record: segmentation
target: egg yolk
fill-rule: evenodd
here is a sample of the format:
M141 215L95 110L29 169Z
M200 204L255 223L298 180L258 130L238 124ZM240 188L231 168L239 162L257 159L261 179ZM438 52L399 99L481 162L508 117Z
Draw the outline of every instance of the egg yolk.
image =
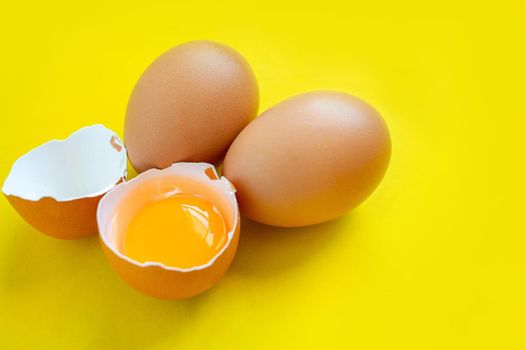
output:
M198 196L185 194L177 194L170 197L148 204L133 218L128 227L123 242L123 253L134 260L141 262L159 262L171 267L188 268L205 264L223 248L227 240L227 231L224 219L216 207L204 198Z

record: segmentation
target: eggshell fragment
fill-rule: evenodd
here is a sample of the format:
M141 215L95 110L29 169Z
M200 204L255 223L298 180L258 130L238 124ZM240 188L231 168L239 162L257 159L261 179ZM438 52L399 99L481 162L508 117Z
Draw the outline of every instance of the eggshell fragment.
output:
M152 168L165 168L176 162L204 162L213 163L223 157L227 149L236 136L257 114L259 99L258 89L255 76L247 61L237 52L228 46L210 41L192 41L175 47L158 57L147 69L140 78L133 90L127 108L125 126L125 141L130 161L134 168L139 172Z
M22 156L14 163L8 176L3 185L2 191L16 211L31 225L45 234L62 239L74 239L97 233L96 208L101 197L126 177L126 152L120 139L114 132L101 125L95 125L80 129L64 140L52 140L34 149Z
M242 131L228 150L223 166L223 173L238 189L237 195L242 213L251 219L267 224L286 227L311 225L334 219L356 206L371 194L384 176L390 157L390 138L387 126L378 112L359 98L339 92L322 91L303 94L287 99L266 111Z
M240 221L234 186L225 178L219 178L212 165L204 163L176 163L162 170L152 169L145 172L130 181L122 183L101 199L97 214L101 243L110 263L120 277L131 286L140 291L151 296L164 299L178 299L194 296L207 290L217 283L229 267L236 253L239 237ZM153 201L167 197L176 193L186 193L201 196L214 204L220 211L225 221L228 232L226 245L206 264L189 268L179 268L165 265L158 262L150 262L140 263L123 254L119 249L121 241L131 220L145 205Z

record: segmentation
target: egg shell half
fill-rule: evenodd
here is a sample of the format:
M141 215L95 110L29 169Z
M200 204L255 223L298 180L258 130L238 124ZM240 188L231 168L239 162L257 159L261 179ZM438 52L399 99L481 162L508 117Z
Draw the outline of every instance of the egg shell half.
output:
M212 164L201 163L176 163L162 170L151 169L120 185L106 195L100 202L97 215L101 243L112 267L126 283L145 294L162 299L178 299L192 297L207 290L217 283L228 269L236 253L240 231L240 220L234 187L225 177L219 178ZM158 262L149 262L141 263L130 258L119 250L120 244L132 219L147 204L176 193L185 193L201 196L215 205L221 213L225 221L228 232L226 245L206 264L189 268L180 268L168 266Z
M100 198L117 184L125 179L127 166L125 149L117 134L101 125L94 125L80 129L64 140L52 140L34 149L17 159L4 183L2 191L16 211L30 224L38 230L52 237L63 239L75 239L97 233L96 211Z
M129 100L126 114L124 138L131 164L139 173L151 168L165 168L176 162L205 162L212 163L221 159L231 143L241 130L257 115L259 100L258 88L255 76L247 61L237 52L228 46L210 41L192 41L175 47L158 57L144 72L134 88Z
M224 160L223 173L236 187L241 212L252 220L271 225L289 227L312 225L334 219L356 206L371 194L383 177L389 163L391 146L388 129L383 119L375 109L359 98L340 92L323 91L302 94L285 100L266 111L243 130L230 147Z

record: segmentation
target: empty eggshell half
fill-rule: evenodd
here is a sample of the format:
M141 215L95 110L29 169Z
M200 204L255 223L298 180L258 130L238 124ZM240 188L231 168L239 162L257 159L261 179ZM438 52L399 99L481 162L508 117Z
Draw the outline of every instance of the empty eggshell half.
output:
M147 170L130 181L120 184L100 201L97 214L101 243L110 263L120 277L131 286L148 295L164 299L179 299L194 296L207 290L217 283L228 269L236 253L239 238L240 222L238 206L233 185L224 177L219 178L213 165L205 163L176 163L162 170L156 169ZM129 223L142 208L152 202L179 193L197 195L207 200L217 207L225 221L227 232L227 242L219 252L205 264L188 268L180 268L153 261L139 262L124 254L120 248Z
M125 178L127 169L126 152L122 142L116 134L102 125L93 125L76 131L64 140L53 140L39 146L17 159L4 183L2 191L16 211L31 225L47 235L62 239L74 239L97 233L96 210L100 198Z

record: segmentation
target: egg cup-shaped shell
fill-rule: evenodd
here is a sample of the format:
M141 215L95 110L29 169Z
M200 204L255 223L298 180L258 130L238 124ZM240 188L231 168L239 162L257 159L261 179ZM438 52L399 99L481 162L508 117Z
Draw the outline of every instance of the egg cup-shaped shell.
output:
M103 195L126 177L126 152L121 141L115 133L101 125L94 125L80 129L64 140L52 140L34 149L17 159L4 183L2 191L16 211L31 225L38 230L50 236L61 239L76 239L97 233L96 211L99 201Z
M237 52L228 46L214 42L202 40L185 43L171 49L153 61L139 79L133 90L128 103L126 114L124 138L131 164L139 173L151 168L165 168L176 162L202 162L213 163L221 159L236 136L257 114L259 102L259 96L256 78L248 62Z
M389 132L385 122L375 109L359 98L341 92L320 91L302 94L287 99L264 112L241 132L228 151L223 164L222 172L235 185L241 211L248 218L266 224L285 227L296 227L321 223L338 217L359 204L371 194L384 176L389 162L391 146Z
M120 185L110 192L101 200L97 213L101 244L112 267L125 282L142 293L162 299L178 299L191 297L206 291L218 282L228 269L236 253L240 231L240 220L234 188L226 178L219 178L212 164L201 163L176 163L162 170L151 169ZM215 205L223 216L228 232L226 245L206 264L189 268L179 268L165 265L158 262L139 262L123 254L119 248L131 219L145 206L153 201L168 197L176 193L185 193L201 196Z

